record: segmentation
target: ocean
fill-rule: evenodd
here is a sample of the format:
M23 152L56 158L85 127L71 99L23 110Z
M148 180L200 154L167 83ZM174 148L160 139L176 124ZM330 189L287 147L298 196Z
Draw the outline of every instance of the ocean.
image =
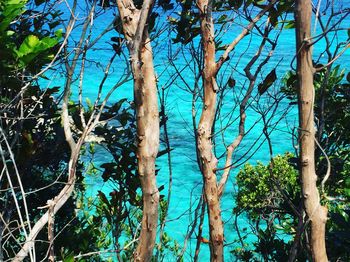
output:
M180 44L172 44L170 38L175 36L172 30L164 29L159 36L155 37L152 43L159 90L166 87L166 113L168 117L168 131L171 148L173 173L172 191L168 216L165 232L182 246L184 242L184 238L190 224L193 220L193 212L201 195L202 185L202 177L198 168L192 124L192 95L186 89L186 84L193 88L195 78L192 70L195 60L188 47L181 49ZM268 92L272 97L283 83L283 77L289 71L295 55L295 33L293 28L282 32L273 56L258 76L254 92L247 111L246 129L247 133L233 157L233 161L237 162L231 172L221 203L222 212L225 228L225 245L237 241L237 234L234 225L233 209L235 205L234 198L236 187L235 176L245 162L255 164L258 160L266 164L270 158L268 147L262 135L263 124L258 110L263 111L273 105L273 100L266 94L260 97L257 93L257 86L272 69L276 68L277 80L274 85ZM223 134L219 132L215 137L217 156L223 155L227 144L234 139L238 132L238 109L237 101L242 97L242 93L247 87L247 80L244 76L243 68L256 52L262 38L254 32L241 41L230 56L230 61L224 65L217 79L219 86L223 86L231 76L237 83L225 96L221 112L221 120L217 122L216 130L220 130L229 123ZM113 53L110 38L119 35L113 30L103 36L89 52L83 83L83 91L84 99L95 100L99 84L103 76L103 71ZM274 128L270 128L274 155L294 151L291 135L292 129L298 125L297 108L289 105L289 101L284 99L279 104L271 124ZM122 56L116 59L110 70L110 74L103 89L104 96L124 74L128 61ZM241 32L242 28L247 22L240 19L232 12L227 12L235 19L223 31L217 32L223 44L228 44ZM99 14L94 19L92 30L92 39L96 38L113 20L116 9L110 8L105 10L99 10ZM99 176L87 176L88 195L95 197L98 190L109 192L112 188L112 184L104 183ZM157 159L157 166L160 170L157 177L158 186L166 186L161 194L167 194L169 174L166 155ZM108 102L113 103L123 98L133 100L133 83L129 81L117 89ZM64 77L58 69L50 75L51 81L43 81L46 86L63 85ZM192 261L196 243L195 233L189 241L184 261ZM318 41L314 47L314 58L322 61L326 59L322 53L325 45L325 41ZM348 70L350 58L350 52L348 49L336 62ZM78 18L77 25L85 20L85 1L80 2L76 14ZM207 244L202 244L199 261L209 261L209 248ZM168 80L177 73L169 62L171 56L172 61L182 72L183 79L178 77L169 85ZM81 26L72 32L69 42L71 48L80 35ZM176 17L176 13L162 13L160 9L159 29L169 16ZM94 160L100 164L111 158L104 153L97 153ZM240 229L247 227L248 234L251 230L242 214L238 219L238 225ZM236 245L232 244L225 248L225 261L234 260L230 252ZM65 1L58 6L67 18L69 13ZM338 41L347 41L347 31L339 32ZM195 102L198 123L202 105L200 101ZM207 222L204 221L203 238L209 238ZM77 100L77 81L72 91L72 100ZM350 18L346 18L341 24L345 27L349 27ZM165 261L176 261L170 253L166 256ZM350 1L339 1L338 5L349 6ZM218 167L223 167L225 158L219 160ZM317 22L315 28L315 34L319 33L320 27ZM269 45L263 51L263 58L269 51ZM255 236L251 233L247 240L253 240ZM198 47L199 39L194 40L194 46ZM290 15L286 20L294 20ZM218 58L222 52L217 53ZM284 116L287 109L288 113Z

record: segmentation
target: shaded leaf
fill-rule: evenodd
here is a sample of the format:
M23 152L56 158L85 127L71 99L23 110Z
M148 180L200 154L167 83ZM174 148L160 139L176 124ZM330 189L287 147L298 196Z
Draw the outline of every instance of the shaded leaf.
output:
M273 69L266 77L263 82L259 84L258 89L260 95L264 94L267 90L270 86L271 87L276 80L277 79L276 70L277 69Z
M233 88L235 86L236 82L236 80L234 78L230 77L229 78L227 83L230 88Z

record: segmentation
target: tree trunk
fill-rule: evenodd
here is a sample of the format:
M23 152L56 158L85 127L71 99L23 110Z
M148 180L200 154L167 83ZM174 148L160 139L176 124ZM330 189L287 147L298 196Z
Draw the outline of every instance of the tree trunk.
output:
M204 102L201 116L198 128L198 148L200 159L202 163L202 171L204 186L205 199L207 203L210 240L210 247L211 261L223 261L223 238L224 240L223 224L221 216L220 202L216 176L215 171L217 167L217 160L213 152L212 137L212 129L214 122L216 106L216 92L217 86L215 78L217 72L217 68L215 60L215 53L214 30L213 20L211 12L211 4L206 0L198 0L198 6L202 14L201 17L201 29L204 58L204 67L202 75L204 92Z
M136 9L132 1L126 0L118 1L118 6L123 25L124 36L128 42L128 47L131 59L131 64L134 81L134 98L136 107L137 121L137 149L138 169L143 195L143 211L142 226L138 246L134 254L134 261L150 261L152 257L156 237L158 218L158 211L159 195L158 188L156 184L155 167L155 160L158 152L159 142L159 118L156 81L154 70L152 50L146 24L148 15L151 5L151 1L144 1L143 6L141 10Z
M314 92L313 79L314 69L312 61L312 49L310 44L312 7L310 0L296 0L296 5L295 18L296 22L297 60L297 71L299 87L298 98L299 111L300 143L300 156L302 192L304 201L305 210L311 225L311 247L313 260L317 262L324 261L328 261L326 252L325 237L325 230L327 218L327 208L321 206L319 193L317 187L317 177L315 169L315 136L314 113L313 109L315 93Z
M159 142L159 120L157 98L157 91L154 71L151 45L147 37L147 43L141 52L142 69L143 79L143 83L139 83L135 80L134 85L135 99L137 114L137 127L138 145L137 149L138 169L143 195L143 211L142 226L139 244L136 251L135 256L135 261L149 261L152 256L156 237L158 217L158 211L159 195L158 188L156 184L155 167L155 160L158 152Z

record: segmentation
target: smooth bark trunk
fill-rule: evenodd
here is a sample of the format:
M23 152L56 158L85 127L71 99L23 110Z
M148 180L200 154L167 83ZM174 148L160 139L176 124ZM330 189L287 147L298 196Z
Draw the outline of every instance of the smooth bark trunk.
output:
M302 191L305 209L308 219L311 223L311 246L313 261L320 262L328 261L326 252L325 237L325 232L327 217L327 208L320 204L320 196L317 187L317 177L315 169L315 136L314 113L314 100L315 94L313 82L314 69L312 59L312 49L310 44L311 28L311 22L312 8L310 0L296 0L296 5L295 18L296 22L297 60L297 71L299 87L298 94L300 138L299 136L300 148L300 171L301 175Z

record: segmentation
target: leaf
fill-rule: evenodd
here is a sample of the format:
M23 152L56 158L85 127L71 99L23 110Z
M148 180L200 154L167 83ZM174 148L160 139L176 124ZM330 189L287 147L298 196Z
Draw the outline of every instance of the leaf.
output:
M40 41L38 37L34 35L31 35L27 36L21 45L17 52L18 57L22 57L33 52L36 47L40 44Z
M41 40L40 39L40 44L36 50L34 51L39 52L46 50L55 46L58 42L58 40L56 38L46 37Z
M59 92L60 88L59 86L54 86L56 87L48 88L47 89L45 92L45 95L51 95L55 93Z
M230 6L234 7L235 10L236 8L236 10L240 8L242 6L243 2L243 0L230 0L229 2Z
M88 107L90 112L93 110L93 105L90 99L88 98L86 98L86 103Z
M149 17L148 24L148 28L149 32L152 32L155 28L156 23L156 19L159 15L158 13L152 12L150 16Z
M170 2L172 1L171 0L158 0L158 3L157 4L165 10L165 11L170 10L174 8L174 4Z
M35 0L35 4L38 6L44 3L46 1L44 0Z
M124 98L122 99L121 99L116 103L112 106L111 110L116 113L117 112L119 111L122 105L125 101L126 101L128 100Z
M260 95L264 94L270 86L272 86L275 81L276 81L277 77L276 73L276 69L273 69L266 77L263 82L259 84L258 89Z
M160 193L163 189L164 191L165 186L163 185L159 187L158 190Z
M119 57L121 53L121 46L118 44L112 44L112 47L114 51L118 54Z
M110 204L104 193L102 191L98 191L98 195L100 198L100 200L104 203L110 208Z
M22 14L24 12L24 8L27 1L21 0L11 0L13 1L9 1L5 4L2 3L4 1L1 1L1 6L2 5L3 5L0 19L0 32L4 32L15 18Z
M274 7L270 9L269 15L271 26L272 24L275 28L278 22L278 13L277 11Z
M236 80L234 78L230 77L229 78L227 83L230 88L233 88L235 86L236 82Z
M46 37L40 40L37 36L33 35L28 35L25 39L20 46L18 50L14 50L17 55L19 59L20 57L21 62L24 66L31 62L36 56L45 51L55 46L58 42L58 38Z
M66 262L74 262L75 261L74 256L75 255L71 254L68 256L63 258L63 261Z
M221 24L225 22L228 16L226 14L222 14L224 15L220 16L217 22L217 23Z
M6 32L6 36L11 36L15 34L15 32L10 30Z
M50 30L51 30L61 24L61 21L55 21L48 23Z
M57 38L57 40L60 40L61 39L63 34L63 30L62 29L58 29L60 30L55 31L55 35Z
M165 149L160 151L159 151L157 155L157 158L164 155L173 150L174 149L167 150L169 149Z
M283 27L286 29L291 29L295 28L295 21L293 20L289 21L288 21L286 25Z
M123 34L122 22L120 16L115 16L114 24L114 28L119 34Z

